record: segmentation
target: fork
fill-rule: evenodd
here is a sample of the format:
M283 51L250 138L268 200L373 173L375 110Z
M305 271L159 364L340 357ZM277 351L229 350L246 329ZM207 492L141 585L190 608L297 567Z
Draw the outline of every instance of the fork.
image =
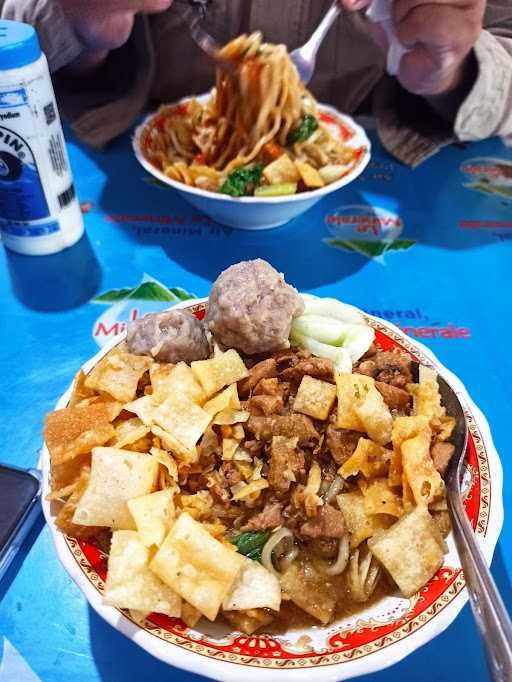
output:
M205 16L207 8L211 0L174 0L173 6L175 6L187 24L192 38L200 48L212 60L225 71L231 72L235 72L235 66L230 62L220 56L221 45L206 31L200 25Z
M438 375L438 383L443 402L448 414L456 418L456 424L453 437L455 450L445 479L448 505L456 544L463 569L472 609L480 636L484 646L491 678L495 682L510 682L512 678L512 624L465 512L461 494L461 485L467 441L467 426L463 408L455 392L442 377Z
M330 8L309 40L301 47L293 51L290 56L297 69L304 84L308 84L312 77L315 70L317 53L325 37L341 12L341 7L338 0L334 0ZM379 23L386 34L388 43L387 62L387 70L390 75L397 75L401 59L409 50L399 42L394 31L391 9L391 0L371 0L365 16L371 21Z
M325 37L335 21L341 13L341 7L338 2L338 0L334 0L330 8L311 37L302 47L298 48L290 53L290 57L296 68L303 83L308 84L312 77L316 66L316 57L319 49Z

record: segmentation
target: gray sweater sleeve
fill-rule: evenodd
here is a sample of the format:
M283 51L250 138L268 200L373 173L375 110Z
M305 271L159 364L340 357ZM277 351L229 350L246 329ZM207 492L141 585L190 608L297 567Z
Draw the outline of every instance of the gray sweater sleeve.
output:
M67 19L58 0L0 0L0 18L28 22L36 28L42 48L47 57L62 114L79 138L95 147L101 147L126 130L143 109L147 101L153 77L153 51L146 17L137 17L132 34L126 45L110 53L107 62L89 81L86 77L78 78L67 73L66 67L83 54L84 48Z
M474 141L497 135L504 136L512 134L512 21L510 21L508 30L502 29L501 35L494 35L488 31L483 31L475 47L479 73L472 89L460 107L455 118L454 131L457 138L463 141Z
M84 49L66 18L58 1L54 0L0 0L0 18L25 22L34 26L38 34L42 49L46 54L51 72L55 72L74 61Z
M427 101L405 92L395 79L385 79L377 89L375 101L378 131L383 144L388 151L406 164L414 167L446 145L456 141L478 141L497 135L505 138L512 134L512 8L489 2L488 6L486 27L481 33L474 48L476 68L476 78L461 102L448 102L450 96L443 96L444 102L441 107L438 98L431 98ZM446 110L453 110L449 117L445 115Z

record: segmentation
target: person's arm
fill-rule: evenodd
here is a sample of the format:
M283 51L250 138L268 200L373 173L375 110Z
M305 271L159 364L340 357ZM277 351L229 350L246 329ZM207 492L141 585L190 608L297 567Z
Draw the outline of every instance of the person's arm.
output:
M490 25L487 30L483 30L474 48L476 67L475 79L471 88L460 104L454 117L454 131L457 138L462 141L475 141L496 135L505 136L512 134L512 7L505 11L508 15L499 21L497 26ZM494 10L490 4L490 13Z
M55 72L76 60L84 50L84 46L78 38L72 26L66 17L60 3L52 0L0 0L0 18L28 23L34 26L37 30L41 46L46 55L51 72Z
M171 0L0 0L0 17L27 22L36 28L43 49L48 59L61 111L77 135L85 142L97 147L103 146L130 126L146 104L153 75L153 51L145 16L137 16L164 11L172 4Z
M441 0L393 0L393 18L397 38L410 50L402 58L396 79L386 78L377 86L375 103L378 129L382 141L389 151L403 161L414 166L446 144L456 140L478 140L494 135L509 135L512 131L512 4L480 0L451 0L449 4ZM370 0L341 0L346 7L367 5ZM376 40L386 49L387 45L382 43L383 31L374 30Z

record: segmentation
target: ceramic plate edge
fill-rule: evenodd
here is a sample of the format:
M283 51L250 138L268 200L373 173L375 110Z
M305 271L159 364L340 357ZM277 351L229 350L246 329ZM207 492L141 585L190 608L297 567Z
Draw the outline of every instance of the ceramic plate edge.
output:
M254 682L269 682L275 680L276 670L265 670L217 660L181 649L173 645L163 648L161 640L134 624L116 609L103 605L101 596L82 572L59 531L55 528L49 504L44 498L48 491L49 469L49 454L44 443L41 453L39 465L43 472L43 512L50 529L59 559L74 582L85 595L88 602L100 617L156 658L172 666L222 682L240 682L240 668L245 668L244 673ZM396 664L443 632L455 619L469 598L465 587L441 613L410 635L399 642L392 655L390 648L374 653L366 658L318 668L309 667L303 670L279 670L279 682L301 682L307 678L308 682L338 682L377 672ZM501 461L495 448L487 419L471 399L463 383L439 361L433 352L421 343L411 339L412 344L420 350L450 383L477 418L478 426L482 433L489 459L490 477L494 488L489 515L493 519L485 538L479 537L486 560L490 564L503 522L502 482L503 478ZM127 336L125 332L116 336L81 367L86 372ZM385 320L363 313L366 317L375 321L401 337L409 338L395 325ZM175 309L185 308L206 302L206 298L183 301L171 307ZM56 410L64 407L68 402L72 389L72 383L56 404Z

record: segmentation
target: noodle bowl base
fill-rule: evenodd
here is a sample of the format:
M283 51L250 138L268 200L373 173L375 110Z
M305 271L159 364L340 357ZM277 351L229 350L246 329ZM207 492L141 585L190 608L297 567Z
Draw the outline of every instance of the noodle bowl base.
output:
M288 196L274 197L234 197L189 186L170 178L152 164L145 156L141 141L144 131L154 118L154 113L148 116L137 128L132 139L132 145L136 158L146 171L162 183L176 190L180 196L200 211L212 218L217 223L238 229L251 230L264 230L282 226L309 210L324 197L346 186L356 179L364 171L370 160L371 144L364 130L350 117L327 105L319 104L319 111L338 119L354 130L354 137L346 143L353 148L364 146L366 150L355 167L338 181L318 189ZM209 99L210 92L196 98L202 105ZM190 96L175 104L183 104L191 100Z

